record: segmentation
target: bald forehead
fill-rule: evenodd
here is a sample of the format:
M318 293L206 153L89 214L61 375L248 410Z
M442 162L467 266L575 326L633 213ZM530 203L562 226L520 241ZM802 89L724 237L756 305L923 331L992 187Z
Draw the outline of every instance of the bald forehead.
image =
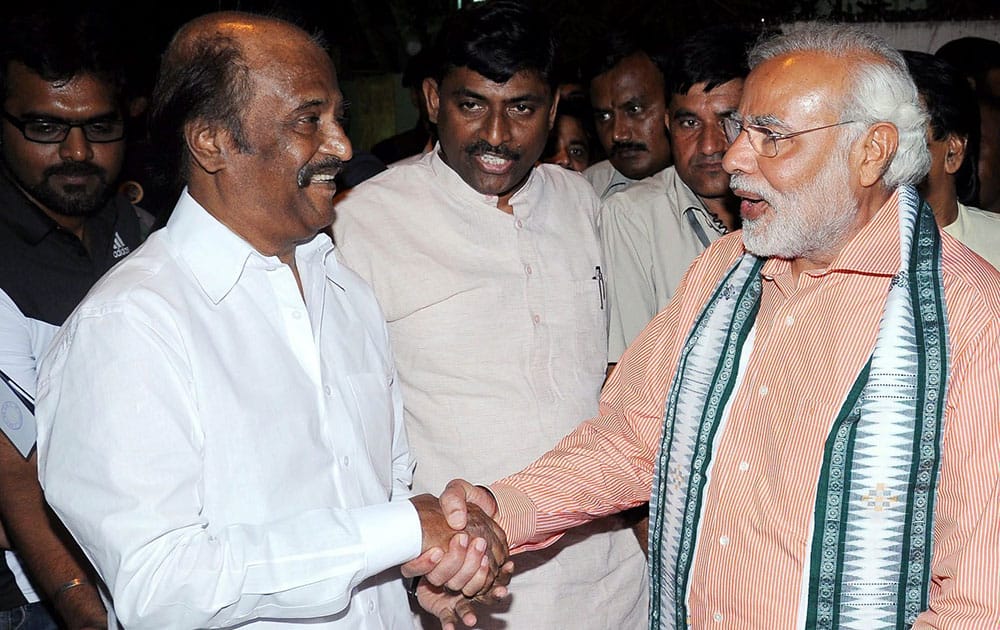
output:
M186 24L176 35L171 46L177 52L193 51L200 43L213 38L221 37L228 38L237 43L247 57L272 49L277 46L296 46L309 45L319 50L308 33L293 24L274 18L235 11L226 11L207 14L195 18Z

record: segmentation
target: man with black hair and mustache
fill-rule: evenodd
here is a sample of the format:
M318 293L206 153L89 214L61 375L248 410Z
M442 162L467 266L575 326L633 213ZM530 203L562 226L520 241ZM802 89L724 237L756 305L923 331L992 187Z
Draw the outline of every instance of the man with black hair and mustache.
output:
M721 122L737 109L747 69L745 58L753 37L750 32L734 25L716 24L693 33L677 43L667 67L666 90L668 97L665 119L669 132L673 164L605 200L602 210L601 235L607 265L610 313L608 362L613 365L648 322L669 302L690 262L712 242L740 225L738 200L729 188L729 177L722 167L722 156L729 146Z
M663 51L643 35L627 29L616 29L607 33L603 42L586 64L590 99L599 141L608 158L590 166L584 173L602 200L625 190L635 183L660 172L672 163L671 144L666 125L666 99L664 71L667 61Z
M436 46L443 66L424 84L431 120L437 124L439 142L418 161L394 167L360 184L338 205L333 230L341 259L370 282L385 313L402 383L405 421L417 463L413 485L418 492L440 490L449 479L461 473L489 475L526 463L545 443L566 433L581 417L595 412L606 361L606 308L602 259L596 225L599 199L584 178L555 164L536 164L544 148L557 108L551 31L544 19L520 3L494 0L458 11L442 30ZM643 555L632 534L618 521L606 520L567 536L555 547L517 566L510 605L479 621L478 628L570 628L588 630L643 627L647 600Z
M102 274L137 247L153 218L114 193L125 151L122 91L125 71L119 64L124 55L110 23L92 14L52 13L25 13L5 23L0 43L0 225L0 370L30 395L35 393L36 363L59 326ZM57 519L47 510L37 478L36 452L25 458L12 442L0 437L0 516L9 544L0 564L0 629L105 628L105 613L90 567ZM35 436L12 436L20 444L28 446Z

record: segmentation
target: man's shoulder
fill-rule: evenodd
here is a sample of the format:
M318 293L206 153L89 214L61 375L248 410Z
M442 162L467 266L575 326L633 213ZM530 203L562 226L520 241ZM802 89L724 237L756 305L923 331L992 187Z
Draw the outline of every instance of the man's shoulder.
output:
M591 165L582 172L584 178L594 186L607 184L617 172L609 160L605 159Z
M671 166L631 185L626 189L607 198L604 203L610 212L620 213L628 215L645 214L662 211L667 209L679 212L691 205L691 199L682 193L684 186L677 176L674 167Z
M395 198L413 199L417 190L422 197L434 189L434 173L428 164L421 159L403 164L394 165L338 195L335 204L338 215L342 212L346 213L361 212L378 212L380 208L388 211L393 210L385 204L387 200Z

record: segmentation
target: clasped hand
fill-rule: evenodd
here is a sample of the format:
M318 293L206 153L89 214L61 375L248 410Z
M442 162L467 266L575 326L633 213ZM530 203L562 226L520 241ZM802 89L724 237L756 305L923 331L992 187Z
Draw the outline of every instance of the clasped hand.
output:
M411 498L420 518L423 534L421 555L402 566L404 576L423 576L417 593L420 604L439 618L445 630L454 630L460 618L468 626L475 624L476 618L472 606L473 602L494 603L507 596L507 585L513 570L513 563L508 560L509 553L505 532L492 520L497 508L488 492L463 481L450 482L447 491L452 497L446 501L443 494L441 502L430 493ZM471 496L466 500L467 489Z

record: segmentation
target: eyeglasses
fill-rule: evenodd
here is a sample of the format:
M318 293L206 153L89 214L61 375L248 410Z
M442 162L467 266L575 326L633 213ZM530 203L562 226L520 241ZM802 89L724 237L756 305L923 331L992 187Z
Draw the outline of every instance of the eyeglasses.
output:
M95 143L108 143L120 141L125 137L125 126L124 121L115 119L105 120L93 120L76 123L55 119L38 119L20 120L3 109L0 115L21 132L25 139L33 142L45 144L55 144L64 142L72 128L81 128L88 142Z
M728 142L732 145L742 132L746 130L751 146L755 152L763 157L772 158L778 155L778 141L788 139L815 131L821 130L854 123L859 121L844 121L822 126L789 133L778 133L766 127L757 125L745 125L740 121L731 117L723 118L723 129Z

